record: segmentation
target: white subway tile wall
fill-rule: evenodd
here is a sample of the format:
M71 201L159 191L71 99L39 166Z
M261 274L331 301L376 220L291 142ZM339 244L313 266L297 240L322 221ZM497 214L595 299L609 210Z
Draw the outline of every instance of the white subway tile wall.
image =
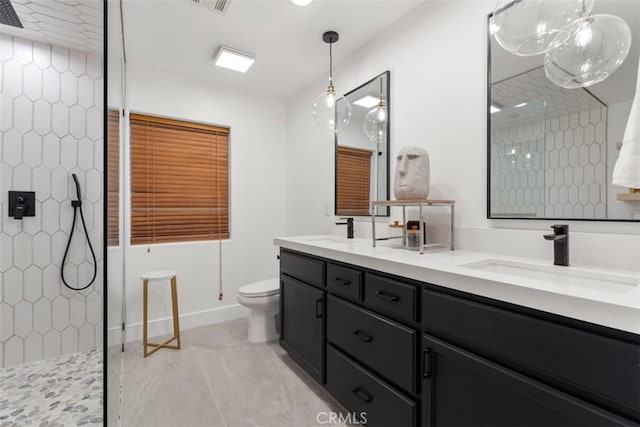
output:
M48 45L2 34L0 38L0 131L2 135L0 189L1 194L0 251L0 368L70 353L81 352L102 347L103 297L102 268L103 186L102 139L103 99L103 64L100 56ZM98 261L98 275L95 284L83 291L72 291L64 287L60 278L61 262L71 227L73 211L70 200L76 196L70 173L77 173L83 192L83 207L88 230ZM78 220L65 270L66 281L75 286L88 283L93 274L93 262ZM8 217L8 190L36 191L36 217L28 217L20 221Z

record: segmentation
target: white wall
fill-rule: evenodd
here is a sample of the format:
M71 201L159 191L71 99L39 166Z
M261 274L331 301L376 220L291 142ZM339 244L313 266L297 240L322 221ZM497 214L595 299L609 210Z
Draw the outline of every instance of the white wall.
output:
M102 57L0 34L0 119L0 213L0 291L0 368L56 356L101 348L103 333L102 233L103 215L102 181L103 161L102 115L103 111L103 62ZM73 217L71 202L76 196L70 173L76 173L82 187L83 207L87 228L97 259L97 274L95 283L83 291L68 290L61 282L60 271ZM74 287L83 287L92 279L94 265L78 216L75 232L64 269L67 282ZM36 217L26 217L21 221L7 217L7 193L11 190L36 192Z
M417 145L429 150L431 169L431 198L456 199L457 244L459 248L499 252L552 260L552 247L540 237L549 230L550 221L486 220L486 111L487 59L486 36L487 15L494 7L494 1L442 1L423 4L365 45L347 60L334 65L334 79L338 91L345 92L387 69L391 70L391 160L403 146ZM331 138L316 130L309 119L309 109L316 95L323 90L324 76L286 101L287 119L286 231L288 235L316 234L345 231L333 226L334 218L326 213L333 212L333 144ZM572 262L614 266L619 268L638 269L638 249L640 245L640 230L637 224L570 222L573 248L582 248L572 252ZM356 233L361 237L369 236L370 222L363 218L356 226ZM610 251L601 251L600 247L607 247Z
M218 269L219 241L127 246L124 253L125 271L127 340L136 340L141 338L142 304L140 274L147 271L172 269L178 271L178 295L182 329L246 315L247 311L236 303L237 288L251 282L278 276L278 266L276 258L277 250L273 245L273 237L284 233L284 158L285 113L283 101L265 96L252 94L206 82L196 81L159 71L129 64L127 68L127 104L129 111L230 127L230 204L231 238L222 243L223 260L222 269L225 299L218 301ZM150 289L149 314L151 335L170 331L170 302L168 285L154 284ZM129 230L125 229L125 242L129 241ZM125 177L129 177L127 161L125 162ZM128 219L129 209L128 202L124 213Z

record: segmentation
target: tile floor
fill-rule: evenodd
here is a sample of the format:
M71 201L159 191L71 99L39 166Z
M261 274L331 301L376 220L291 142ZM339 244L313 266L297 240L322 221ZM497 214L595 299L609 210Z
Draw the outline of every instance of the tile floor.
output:
M103 425L103 351L92 351L87 353L78 353L15 366L0 370L0 425L4 427L34 426L47 427L93 425Z
M292 360L277 343L255 344L247 343L247 318L181 331L182 350L162 349L145 359L142 355L142 346L140 342L128 344L123 355L122 372L122 405L120 409L120 425L124 427L157 426L226 426L230 427L243 426L311 426L322 425L315 417L322 412L346 412Z

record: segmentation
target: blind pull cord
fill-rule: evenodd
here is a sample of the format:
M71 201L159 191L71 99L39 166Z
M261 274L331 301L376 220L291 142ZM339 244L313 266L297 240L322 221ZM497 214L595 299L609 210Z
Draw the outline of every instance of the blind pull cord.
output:
M223 279L222 270L223 266L222 243L222 236L221 213L222 206L220 191L220 179L219 166L218 147L219 149L218 138L219 134L217 133L215 134L216 138L216 159L215 157L216 165L216 190L218 205L218 228L219 250L219 295L218 297L219 301L223 301Z
M62 281L66 287L72 290L78 291L86 289L95 282L97 274L97 263L95 253L93 249L87 229L83 213L82 206L80 185L76 174L73 172L72 177L75 183L77 200L72 200L71 204L74 209L72 226L62 261L61 268L61 277ZM91 281L84 287L75 288L69 285L65 279L64 270L65 265L72 239L76 225L77 215L79 210L82 225L93 260L94 271Z

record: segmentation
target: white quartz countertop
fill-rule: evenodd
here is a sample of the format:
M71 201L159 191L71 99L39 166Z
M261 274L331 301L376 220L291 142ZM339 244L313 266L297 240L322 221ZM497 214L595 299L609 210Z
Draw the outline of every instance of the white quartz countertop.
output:
M580 266L561 267L539 260L460 250L452 251L443 249L431 250L422 255L417 252L385 246L372 247L372 239L347 239L334 236L275 237L274 242L277 246L404 277L560 315L633 333L640 334L640 272ZM533 271L529 278L526 271L518 275L473 268L467 265L481 264L488 260L529 266L543 270L545 274L538 275ZM563 275L574 272L582 274L607 275L616 278L620 278L620 282L605 282L601 284L594 280L582 280L578 277L565 280ZM560 280L552 280L556 272Z

